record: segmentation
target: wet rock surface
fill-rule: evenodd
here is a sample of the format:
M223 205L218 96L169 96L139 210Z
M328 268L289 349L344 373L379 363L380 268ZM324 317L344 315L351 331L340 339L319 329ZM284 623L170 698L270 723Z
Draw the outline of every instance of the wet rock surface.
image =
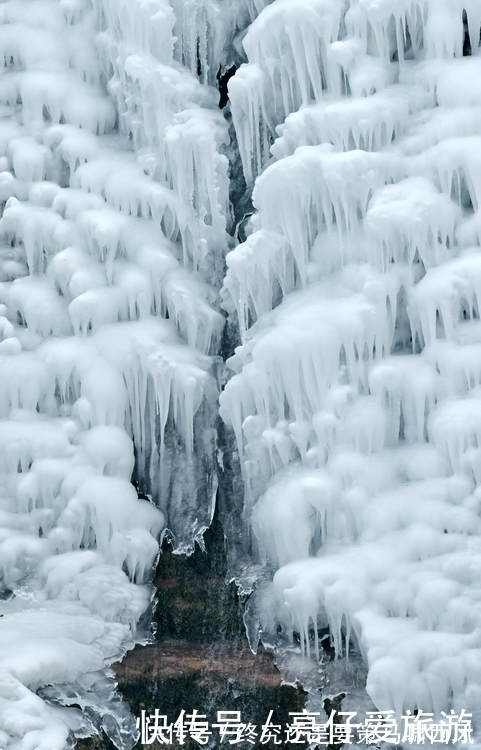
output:
M198 546L189 558L174 554L169 544L165 541L154 581L156 588L154 615L156 642L130 651L121 663L113 665L121 694L128 703L134 715L139 716L143 710L152 716L156 709L174 723L183 709L189 715L195 710L207 717L210 726L216 722L217 711L240 711L243 722L256 725L258 732L257 740L243 741L234 746L241 748L280 747L273 741L260 743L260 730L272 710L271 723L284 727L290 721L289 712L301 711L305 704L305 694L302 688L284 685L271 655L261 648L255 656L250 649L244 632L243 607L233 583L226 584L227 550L220 520L217 513L204 537L205 551ZM92 738L78 741L77 750L113 750L113 746L107 738ZM231 747L227 739L221 742L216 729L205 747L212 748ZM174 739L170 747L197 748L203 746L187 736L182 743ZM153 748L166 746L155 742L144 746ZM135 748L144 748L139 740Z
M197 543L193 554L187 557L174 553L168 541L164 541L154 581L156 591L154 613L155 632L157 640L172 639L200 643L205 642L209 643L229 639L242 639L244 635L243 608L234 583L226 584L227 566L227 546L218 512L215 512L211 527L205 532L203 540L205 551Z

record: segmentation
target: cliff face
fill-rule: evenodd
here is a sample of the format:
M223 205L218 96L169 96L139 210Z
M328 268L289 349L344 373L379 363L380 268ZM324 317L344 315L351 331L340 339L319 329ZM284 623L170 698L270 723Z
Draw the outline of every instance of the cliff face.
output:
M210 724L216 722L216 711L240 711L243 721L262 727L272 710L271 722L284 726L289 720L289 712L301 711L305 703L305 694L301 688L284 685L272 655L261 649L257 655L253 654L246 639L243 618L243 608L234 583L227 584L227 545L217 511L211 526L204 535L205 551L196 545L194 553L188 557L174 554L168 541L164 543L155 578L154 618L155 642L146 646L136 646L114 669L120 692L135 716L140 716L142 710L153 715L156 708L174 722L182 711L190 714L195 710L206 715ZM78 741L77 748L113 748L107 737ZM209 748L226 747L213 734ZM241 743L240 747L273 747L272 743L260 744ZM200 746L187 738L183 746L191 748ZM161 747L154 743L148 747Z

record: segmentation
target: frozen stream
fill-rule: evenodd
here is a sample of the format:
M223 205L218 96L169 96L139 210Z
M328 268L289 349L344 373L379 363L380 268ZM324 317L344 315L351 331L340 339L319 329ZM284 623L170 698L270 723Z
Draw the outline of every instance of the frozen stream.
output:
M481 0L133 0L8 0L0 3L0 43L5 61L0 81L0 536L0 750L65 750L73 738L102 725L119 747L130 745L135 723L118 700L107 668L140 639L152 592L148 584L166 527L178 551L188 550L211 521L219 465L234 465L242 479L242 518L230 533L252 541L253 564L263 571L255 598L255 621L265 641L299 635L301 652L319 657L318 629L329 627L338 658L350 648L360 653L367 668L367 692L378 709L481 712L481 364ZM226 381L219 408L237 450L218 444L218 394ZM230 70L229 103L224 113L218 106L217 78ZM227 341L240 344L224 365L221 356Z

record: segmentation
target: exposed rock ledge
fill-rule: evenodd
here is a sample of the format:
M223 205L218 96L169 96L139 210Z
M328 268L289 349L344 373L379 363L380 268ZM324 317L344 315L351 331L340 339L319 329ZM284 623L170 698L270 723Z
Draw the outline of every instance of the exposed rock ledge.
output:
M173 554L169 546L165 544L154 582L157 589L157 603L154 614L157 641L153 644L136 648L114 667L121 693L136 716L144 708L149 715L157 708L174 722L183 708L187 713L195 709L206 715L210 723L215 722L217 710L241 711L243 721L262 726L271 710L275 711L271 720L284 726L289 720L289 712L303 710L305 695L302 689L285 686L270 654L261 649L257 655L252 654L244 634L241 605L234 585L225 583L227 558L222 527L216 513L212 526L205 534L206 553L197 547L193 555L188 558ZM77 750L113 750L114 746L104 737L78 741ZM241 748L270 748L269 744L251 744L244 742L235 746ZM219 744L213 735L209 748L231 747L227 743ZM182 748L200 748L199 744L186 740ZM166 747L154 743L144 747Z

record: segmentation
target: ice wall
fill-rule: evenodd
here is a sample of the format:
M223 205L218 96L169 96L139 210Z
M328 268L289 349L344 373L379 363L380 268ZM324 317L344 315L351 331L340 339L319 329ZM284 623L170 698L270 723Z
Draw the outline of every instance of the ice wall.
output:
M479 0L92 0L7 0L0 5L0 41L4 63L0 78L0 559L3 598L0 607L0 747L64 750L72 738L104 727L118 747L130 747L136 737L132 718L117 697L107 667L143 636L136 629L150 602L149 579L166 526L179 550L187 550L211 519L217 476L216 418L224 312L241 343L229 361L230 379L221 398L221 415L235 435L245 489L244 522L252 527L259 560L274 574L257 599L264 635L299 633L302 653L320 656L316 628L328 625L338 657L358 648L368 668L367 691L378 708L476 709L481 699L481 662L479 618L480 407L481 73ZM251 187L254 213L243 225L247 239L232 250L236 234L229 197L240 191L237 156L242 161L248 206ZM229 83L227 119L220 111L216 80L242 63Z
M183 3L97 0L93 8L89 0L8 0L0 5L0 202L0 528L0 747L28 750L64 750L75 736L86 736L103 727L119 749L134 746L135 721L118 698L107 667L146 634L135 629L151 603L150 580L166 525L178 550L187 549L210 522L215 488L215 428L218 350L223 323L218 294L230 219L227 149L230 141L215 89L201 84L191 57L197 55L194 37L206 39L205 12L183 18ZM248 5L222 19L218 6L219 35L229 28L232 38L250 19ZM220 36L209 32L208 52L200 45L201 80L215 80L208 67L218 54Z
M350 645L361 652L368 670L367 692L379 710L478 710L481 698L481 641L479 597L480 534L481 356L480 297L481 7L478 1L274 0L250 26L243 44L248 59L229 84L232 111L246 182L253 185L254 214L248 222L246 240L228 254L223 303L239 330L241 343L228 363L233 374L221 397L221 414L235 433L246 488L245 517L252 525L260 559L274 570L273 581L257 599L263 637L273 640L279 623L285 634L299 633L301 651L319 658L318 628L329 627L337 657L348 655Z

